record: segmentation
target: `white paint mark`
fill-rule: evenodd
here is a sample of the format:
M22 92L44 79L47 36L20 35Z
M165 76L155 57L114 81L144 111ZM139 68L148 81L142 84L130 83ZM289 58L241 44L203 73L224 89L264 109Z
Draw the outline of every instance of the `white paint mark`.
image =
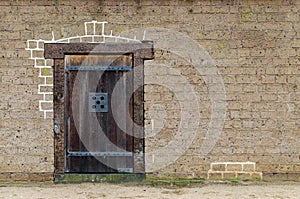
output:
M143 40L145 40L146 34L146 30L144 30L143 37L142 41Z
M152 131L154 131L155 123L154 124L154 119L151 119L151 127Z
M87 22L84 23L85 29L85 35L87 35Z
M55 38L54 31L52 31L52 41L55 41Z
M53 87L53 84L47 84L47 78L52 78L52 75L42 75L42 69L52 69L52 62L48 64L43 56L34 56L33 51L44 51L43 47L40 47L40 43L69 43L74 40L79 39L80 42L83 42L83 38L87 38L91 39L90 42L95 42L95 37L103 38L103 41L97 43L105 43L106 37L111 38L115 40L115 42L122 41L141 43L141 41L136 39L136 37L133 39L125 37L117 36L113 35L112 29L109 35L105 35L105 27L106 21L100 22L94 20L89 22L84 22L84 35L65 38L55 40L55 35L53 30L52 33L52 40L41 40L43 39L35 40L27 40L27 45L25 49L26 50L30 51L30 55L29 59L32 59L34 63L34 68L39 68L39 78L42 78L43 84L38 84L38 94L41 94L43 96L43 100L39 100L39 110L44 113L44 119L46 119L49 112L53 112L53 109L45 110L41 108L41 103L53 103L52 100L48 100L49 95L53 96L53 92L42 92L41 89L42 86L49 86ZM93 24L93 34L88 34L87 24ZM96 25L101 25L102 30L101 31L101 35L96 34L97 29Z
M93 25L93 34L96 35L96 21L92 21L94 22Z
M108 23L106 22L102 22L102 35L106 34L105 33L104 31L105 29L105 23Z

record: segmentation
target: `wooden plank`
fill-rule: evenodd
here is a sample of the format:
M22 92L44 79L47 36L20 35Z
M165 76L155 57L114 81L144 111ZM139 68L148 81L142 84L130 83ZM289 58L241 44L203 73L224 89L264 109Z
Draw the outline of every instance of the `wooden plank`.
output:
M66 108L66 121L68 129L67 128L66 134L66 138L67 142L66 144L67 150L74 151L78 151L80 146L80 140L77 129L80 129L80 118L76 117L76 114L78 117L80 110L81 109L73 109L73 106L77 107L80 101L80 89L78 86L74 86L75 82L78 73L77 71L73 71L70 73L66 73L66 91L67 95ZM66 158L67 162L67 171L80 171L80 159L78 158ZM70 64L71 60L69 56L65 56L65 65L66 65Z
M106 121L109 121L110 120L109 113L107 113L103 119L102 123L104 124L102 130L102 138L100 143L102 147L100 148L105 151L109 151L110 149L108 143L104 141L108 137L106 132L109 132L110 130L110 124ZM108 86L109 86L108 82L109 78L107 73L105 73L104 72L103 77L101 88L102 88L101 92L107 92L108 94L108 109L110 109L110 105L109 104L110 100L108 90L109 90ZM108 159L104 157L103 162L106 165L108 165ZM105 172L110 172L109 168L106 167Z
M79 102L79 96L74 96L71 91L73 91L77 93L79 93L78 88L73 88L74 83L73 82L76 76L77 72L78 71L74 71L68 75L67 76L68 82L67 86L68 90L68 118L66 122L70 125L68 125L67 138L67 150L74 151L80 150L79 149L79 144L80 140L78 136L77 127L76 129L75 123L78 119L79 118L74 118L74 112L77 110L73 110L72 105L73 104L77 105ZM66 159L68 160L68 166L67 170L75 170L79 163L77 159L74 160L76 161L70 161L70 159Z
M121 149L126 150L127 146L126 145L126 134L130 132L125 131L127 126L126 123L127 104L126 101L126 73L129 73L127 72L118 72L119 76L119 88L116 92L122 97L118 98L119 108L118 110L119 118L120 127L117 136L117 147L118 145ZM117 164L117 168L126 168L126 158L120 158Z
M134 152L133 139L134 132L133 129L133 92L134 94L133 86L134 84L133 79L134 75L134 71L129 71L131 72L127 73L125 85L126 96L126 100L128 103L127 107L126 120L126 151L133 152ZM132 158L126 158L125 168L134 168L133 161L135 160ZM134 63L132 63L133 67L135 66ZM133 57L132 60L134 60Z
M57 59L55 60L54 61L54 89L53 93L54 117L54 125L58 126L58 130L54 135L54 161L55 173L63 173L64 171L64 156L65 158L64 150L65 138L64 140L65 126L65 120L64 115L65 106L64 87L65 80L64 73L64 60L62 59Z
M86 141L85 142L84 151L94 151L95 149L95 145L96 145L98 141L98 137L97 135L99 130L98 125L98 121L96 115L96 113L90 112L89 111L89 105L88 101L89 93L92 92L96 92L97 84L98 84L97 71L86 71L86 80L84 81L88 82L86 86L86 91L84 95L84 100L86 101L85 106L85 114L86 112L85 119L85 125L86 125L84 133L85 138L82 139ZM98 162L96 158L92 157L87 157L87 161L85 161L85 163L83 167L86 169L86 172L92 172L96 170L98 170Z
M144 108L143 105L144 93L143 86L142 86L134 92L133 99L133 119L135 124L140 126L138 127L134 127L134 137L133 141L134 153L134 173L143 173L145 172L144 151L144 117L143 112ZM134 55L134 64L135 68L134 73L134 81L133 79L134 84L139 85L143 85L144 79L144 74L143 67L141 67L143 64L143 59L141 59L139 54L138 53Z
M96 112L97 117L97 121L99 125L100 128L98 132L98 139L95 147L95 151L105 151L105 143L103 143L103 137L105 130L106 132L106 127L107 123L106 122L109 114L105 113L98 112L97 114ZM107 92L106 86L106 76L105 74L101 72L101 76L98 84L97 87L96 91L99 92L103 93ZM97 160L98 160L96 166L100 171L105 172L106 172L106 158L102 157L98 157Z
M117 128L113 115L112 109L119 105L117 104L112 104L112 94L117 78L116 73L112 72L104 72L106 73L108 78L107 82L108 88L109 97L108 97L110 104L109 102L108 120L106 121L107 123L107 129L106 134L110 142L111 143L107 143L107 146L108 150L112 151L116 151L115 150L117 143L116 144L117 133ZM107 162L111 169L115 169L116 167L116 163L115 158L108 157L108 162Z
M139 57L143 59L153 59L154 55L153 42L151 41L146 41L142 43L45 43L44 46L45 51L44 52L44 57L48 59L63 59L65 55L70 54L76 55L85 54L92 54L90 53L99 54L120 54L131 53L135 54L138 50L139 54Z

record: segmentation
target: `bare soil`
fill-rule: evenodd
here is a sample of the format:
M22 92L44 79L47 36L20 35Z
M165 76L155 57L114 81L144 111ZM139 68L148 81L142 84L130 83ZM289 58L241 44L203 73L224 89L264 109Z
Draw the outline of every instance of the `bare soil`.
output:
M210 198L231 199L235 198L242 199L262 198L264 199L271 198L280 199L295 198L300 199L300 183L285 182L287 183L260 183L239 185L225 184L219 184L213 183L202 185L201 184L193 185L193 187L156 187L143 185L129 184L110 184L102 183L94 184L90 183L80 184L52 184L48 183L36 184L29 183L17 184L0 184L0 198L7 199L7 198L40 199L66 198L75 199L88 199L103 198L107 199L112 198L128 199L145 198L157 198L170 199L179 198L194 199Z

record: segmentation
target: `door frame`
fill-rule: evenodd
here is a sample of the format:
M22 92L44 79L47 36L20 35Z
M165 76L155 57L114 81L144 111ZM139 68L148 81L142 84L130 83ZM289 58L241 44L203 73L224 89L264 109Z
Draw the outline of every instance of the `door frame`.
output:
M133 63L134 73L133 84L144 85L144 60L150 60L154 58L153 41L143 41L140 43L44 43L44 57L47 59L54 59L53 73L54 81L53 95L54 115L53 121L54 123L53 130L54 128L54 174L65 174L65 148L66 144L65 135L67 128L67 124L68 120L67 116L66 89L66 80L65 55L87 54L126 54L130 53L133 54ZM132 97L135 102L133 106L134 122L140 124L143 128L134 128L133 131L133 152L134 160L133 173L140 174L145 173L144 138L144 107L143 103L144 95L144 88L142 86L139 92L134 92Z

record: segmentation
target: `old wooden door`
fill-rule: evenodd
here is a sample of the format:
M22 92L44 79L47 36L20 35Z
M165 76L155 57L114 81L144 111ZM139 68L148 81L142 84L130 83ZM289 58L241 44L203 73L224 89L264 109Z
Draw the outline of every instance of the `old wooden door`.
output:
M144 41L140 43L44 43L45 58L54 60L54 87L53 91L54 113L54 158L55 176L60 179L63 173L113 173L117 172L141 174L145 173L144 148L143 86L144 78L144 60L154 59L153 41Z
M128 172L133 173L133 127L131 118L133 109L131 97L133 84L132 65L132 54L126 54L124 55L69 55L65 56L65 66L67 71L66 84L68 99L66 104L68 117L66 138L66 172L95 173Z

